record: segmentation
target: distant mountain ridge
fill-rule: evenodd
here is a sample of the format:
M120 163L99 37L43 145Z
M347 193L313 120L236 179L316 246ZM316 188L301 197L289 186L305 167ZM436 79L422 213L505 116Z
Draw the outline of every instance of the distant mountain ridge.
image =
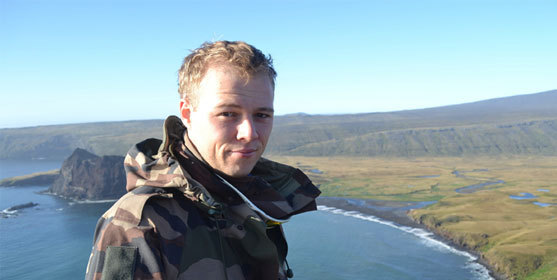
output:
M480 125L471 127L408 129L376 132L339 139L311 143L297 147L284 154L293 155L317 156L321 155L334 156L388 156L406 157L427 156L460 156L485 155L516 154L547 155L557 155L557 120L543 120L523 123L504 125Z
M281 119L277 119L267 152L288 155L327 156L337 155L358 156L454 156L481 154L520 154L557 155L557 141L555 123L557 119L557 89L540 93L500 98L463 104L423 109L392 112L343 115L294 115Z
M492 99L469 103L424 109L390 112L335 115L311 115L300 113L276 117L272 135L266 154L321 156L452 156L514 154L557 155L557 89L545 92ZM76 148L83 148L100 155L124 155L131 145L150 137L161 138L163 120L94 123L0 129L0 158L65 158Z

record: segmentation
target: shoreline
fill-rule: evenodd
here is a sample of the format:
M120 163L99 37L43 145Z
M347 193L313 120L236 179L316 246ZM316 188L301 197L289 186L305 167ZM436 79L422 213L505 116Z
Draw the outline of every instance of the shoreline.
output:
M84 199L79 199L66 196L53 192L52 192L48 189L42 191L36 192L40 194L53 196L68 201L68 203L87 204L113 203L116 202L120 198L107 198L90 200L88 199L82 200Z
M316 201L318 205L322 205L341 209L349 211L356 211L365 214L370 215L393 222L400 225L418 228L427 229L425 226L416 222L409 217L406 212L412 209L421 208L436 202L415 202L393 201L389 201L365 199L338 197L318 197Z
M466 252L476 257L476 262L487 268L491 277L496 280L503 280L507 279L504 275L497 273L485 260L481 258L480 254L467 248L463 247L440 235L436 232L417 222L410 218L407 214L408 211L424 207L435 203L435 201L425 202L390 201L367 199L350 198L342 197L317 197L317 205L332 207L348 211L356 211L363 214L374 216L381 219L392 222L398 225L422 229L432 233L435 239L444 243L460 251Z
M411 218L407 213L411 210L425 207L432 204L436 203L436 201L415 202L411 201L394 201L367 199L340 197L319 197L316 199L317 205L332 207L347 211L355 211L366 215L370 215L393 223L397 225L421 229L432 233L435 240L442 242L453 248L470 254L476 258L475 262L479 263L487 269L491 277L496 280L506 280L507 277L494 271L494 269L481 257L479 253L459 245L455 243L451 240L442 236L424 225L417 222ZM117 200L80 200L49 192L48 189L36 193L57 197L66 200L70 203L86 204L93 203L102 203L115 202Z

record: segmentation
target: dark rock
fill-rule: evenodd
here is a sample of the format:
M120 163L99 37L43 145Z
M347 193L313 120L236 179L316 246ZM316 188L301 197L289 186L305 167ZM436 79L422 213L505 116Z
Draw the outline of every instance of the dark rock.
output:
M124 157L120 156L106 156L100 157L89 152L83 149L77 148L63 163L58 177L50 188L49 192L72 199L86 200L116 199L126 193L125 186L125 171L123 165Z
M30 203L21 204L13 206L5 210L9 211L13 211L22 209L27 208L35 207L35 206L39 205L38 203L28 202Z

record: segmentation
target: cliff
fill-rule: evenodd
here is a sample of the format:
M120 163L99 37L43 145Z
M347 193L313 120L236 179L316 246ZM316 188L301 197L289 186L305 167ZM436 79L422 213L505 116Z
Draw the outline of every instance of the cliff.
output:
M60 170L60 174L49 189L51 193L72 199L87 200L116 199L126 193L125 186L125 172L123 166L124 157L120 156L104 156L100 157L89 152L83 149L78 148L64 161Z

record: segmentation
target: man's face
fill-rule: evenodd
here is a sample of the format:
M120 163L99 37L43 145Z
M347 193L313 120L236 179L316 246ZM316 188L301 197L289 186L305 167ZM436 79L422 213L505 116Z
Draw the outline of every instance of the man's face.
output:
M270 79L267 75L262 74L254 76L247 82L233 70L219 67L209 69L200 83L198 90L198 103L196 109L182 100L180 105L182 118L188 130L188 136L206 162L214 168L227 175L235 177L245 176L249 174L261 156L265 148L272 129L273 119L273 103L274 93Z

